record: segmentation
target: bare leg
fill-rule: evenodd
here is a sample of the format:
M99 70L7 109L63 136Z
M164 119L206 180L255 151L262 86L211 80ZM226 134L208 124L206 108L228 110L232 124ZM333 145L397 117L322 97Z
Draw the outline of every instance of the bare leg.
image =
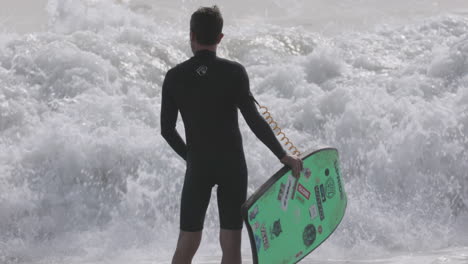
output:
M242 262L241 257L241 236L242 230L235 230L221 229L220 234L220 242L223 255L221 264L239 264Z
M200 244L202 233L202 231L194 232L187 232L181 230L179 236L178 240L177 247L172 260L172 264L191 264L193 258Z

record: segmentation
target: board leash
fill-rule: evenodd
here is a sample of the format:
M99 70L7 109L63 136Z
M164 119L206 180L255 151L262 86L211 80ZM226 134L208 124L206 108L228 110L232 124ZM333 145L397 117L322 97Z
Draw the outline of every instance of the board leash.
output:
M278 124L273 118L267 107L259 104L255 98L253 98L255 102L258 106L259 108L265 110L261 113L265 119L272 129L276 134L279 138L281 134L282 137L279 142L286 141L284 142L283 142L285 146L289 147L288 151L292 151L292 154L295 155L301 156L301 153L296 146L292 143L279 126ZM278 131L277 133L275 132Z

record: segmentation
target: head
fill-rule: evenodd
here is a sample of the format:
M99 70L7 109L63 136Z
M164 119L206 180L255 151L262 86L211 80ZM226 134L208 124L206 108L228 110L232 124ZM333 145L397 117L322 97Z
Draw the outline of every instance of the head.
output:
M223 36L222 30L223 24L223 19L219 9L216 5L212 7L201 7L196 11L192 15L190 21L190 39L192 51L195 53L198 50L202 49L206 49L215 50L217 45L221 40Z

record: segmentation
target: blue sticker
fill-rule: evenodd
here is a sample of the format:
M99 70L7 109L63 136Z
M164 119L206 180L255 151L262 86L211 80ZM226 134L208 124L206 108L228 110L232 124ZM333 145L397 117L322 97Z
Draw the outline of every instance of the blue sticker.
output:
M261 248L262 240L256 233L254 236L255 237L255 241L257 250L257 252L259 252Z

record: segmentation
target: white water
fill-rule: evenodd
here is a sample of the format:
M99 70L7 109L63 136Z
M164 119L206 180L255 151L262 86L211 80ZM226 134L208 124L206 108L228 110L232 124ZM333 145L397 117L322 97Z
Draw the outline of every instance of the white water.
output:
M243 63L249 72L253 92L261 103L268 106L289 137L302 151L324 144L335 146L340 150L343 173L349 204L345 219L334 235L303 262L315 263L468 263L468 16L463 12L468 6L461 1L445 1L433 8L435 2L414 0L385 5L383 1L340 2L348 9L339 9L331 3L314 2L320 9L291 0L283 16L275 16L286 2L278 2L262 9L262 2L255 2L264 14L257 16L248 8L226 12L225 37L217 54ZM169 68L191 56L187 38L188 16L199 3L182 1L179 9L168 1L159 1L151 6L139 2L119 4L109 1L50 0L47 6L48 28L32 34L0 33L0 263L169 263L177 236L179 201L185 166L159 134L160 87L165 73ZM250 176L249 188L250 194L281 165L240 119ZM203 242L195 263L219 263L220 251L217 241L218 217L214 199L208 211ZM245 232L243 244L243 255L246 263L250 262L250 246ZM330 24L331 14L316 10L336 10L338 22ZM182 122L177 127L183 135Z

